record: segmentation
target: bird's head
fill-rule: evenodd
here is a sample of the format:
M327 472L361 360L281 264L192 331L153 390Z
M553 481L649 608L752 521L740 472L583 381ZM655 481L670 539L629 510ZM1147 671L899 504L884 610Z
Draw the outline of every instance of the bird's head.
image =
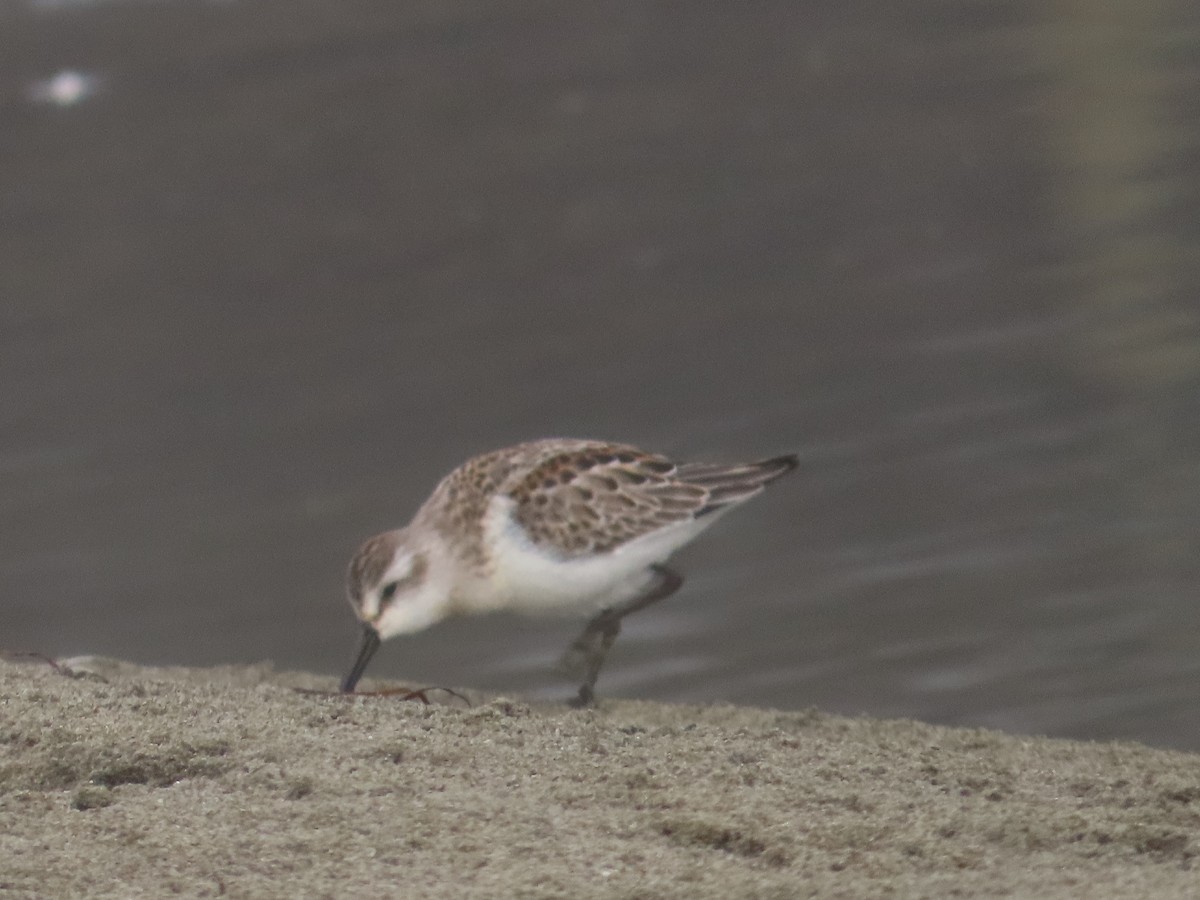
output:
M363 635L354 664L341 685L342 692L351 692L382 640L398 635L421 631L444 617L447 599L445 591L438 588L431 577L429 552L415 544L407 530L400 529L375 536L364 543L352 559L347 576L347 597L363 627Z

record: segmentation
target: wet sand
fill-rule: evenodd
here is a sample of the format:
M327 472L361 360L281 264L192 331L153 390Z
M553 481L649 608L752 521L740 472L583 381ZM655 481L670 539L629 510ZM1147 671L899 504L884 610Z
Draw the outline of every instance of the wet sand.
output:
M449 695L430 705L390 697L349 698L299 693L293 688L334 689L330 680L263 667L159 670L95 659L72 662L73 676L42 662L0 660L0 897L88 896L407 897L1194 897L1199 877L1193 859L1200 850L1200 756L1136 745L1012 737L996 732L753 708L608 701L586 712L470 693L470 707Z

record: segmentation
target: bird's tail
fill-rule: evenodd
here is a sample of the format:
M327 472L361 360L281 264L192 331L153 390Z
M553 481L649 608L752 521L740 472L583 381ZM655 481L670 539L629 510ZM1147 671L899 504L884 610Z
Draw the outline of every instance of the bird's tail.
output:
M680 481L702 487L709 491L708 502L696 515L704 515L743 501L761 492L766 484L795 469L799 463L797 455L790 454L752 463L729 465L702 463L690 463L680 466L674 477Z

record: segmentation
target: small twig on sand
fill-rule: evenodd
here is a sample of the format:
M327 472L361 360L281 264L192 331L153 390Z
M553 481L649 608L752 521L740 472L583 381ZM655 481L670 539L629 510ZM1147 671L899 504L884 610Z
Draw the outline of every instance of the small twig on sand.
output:
M39 661L48 665L58 673L67 677L78 677L78 673L60 663L50 656L34 651L0 651L0 656L14 660L28 660Z
M332 691L295 687L294 691L308 695L346 697L397 697L401 700L419 700L426 705L432 704L427 695L431 691L441 691L464 702L469 708L472 704L470 700L462 694L452 689L441 686L431 686L422 688L391 688L372 691L357 691L348 693L339 691Z

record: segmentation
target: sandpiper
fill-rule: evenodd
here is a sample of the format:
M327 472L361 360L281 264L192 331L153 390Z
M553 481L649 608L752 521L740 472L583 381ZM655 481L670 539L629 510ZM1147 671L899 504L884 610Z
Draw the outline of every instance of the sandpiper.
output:
M595 613L563 657L567 669L583 674L575 705L592 706L597 676L626 616L676 592L684 579L664 564L668 557L724 513L761 492L766 484L797 467L797 456L786 455L747 464L682 463L626 445L593 440L545 439L516 445L473 458L445 477L406 527L373 536L362 545L349 565L346 593L363 626L360 647L340 690L352 692L383 639L422 630L449 616L509 609L535 614L579 606Z

